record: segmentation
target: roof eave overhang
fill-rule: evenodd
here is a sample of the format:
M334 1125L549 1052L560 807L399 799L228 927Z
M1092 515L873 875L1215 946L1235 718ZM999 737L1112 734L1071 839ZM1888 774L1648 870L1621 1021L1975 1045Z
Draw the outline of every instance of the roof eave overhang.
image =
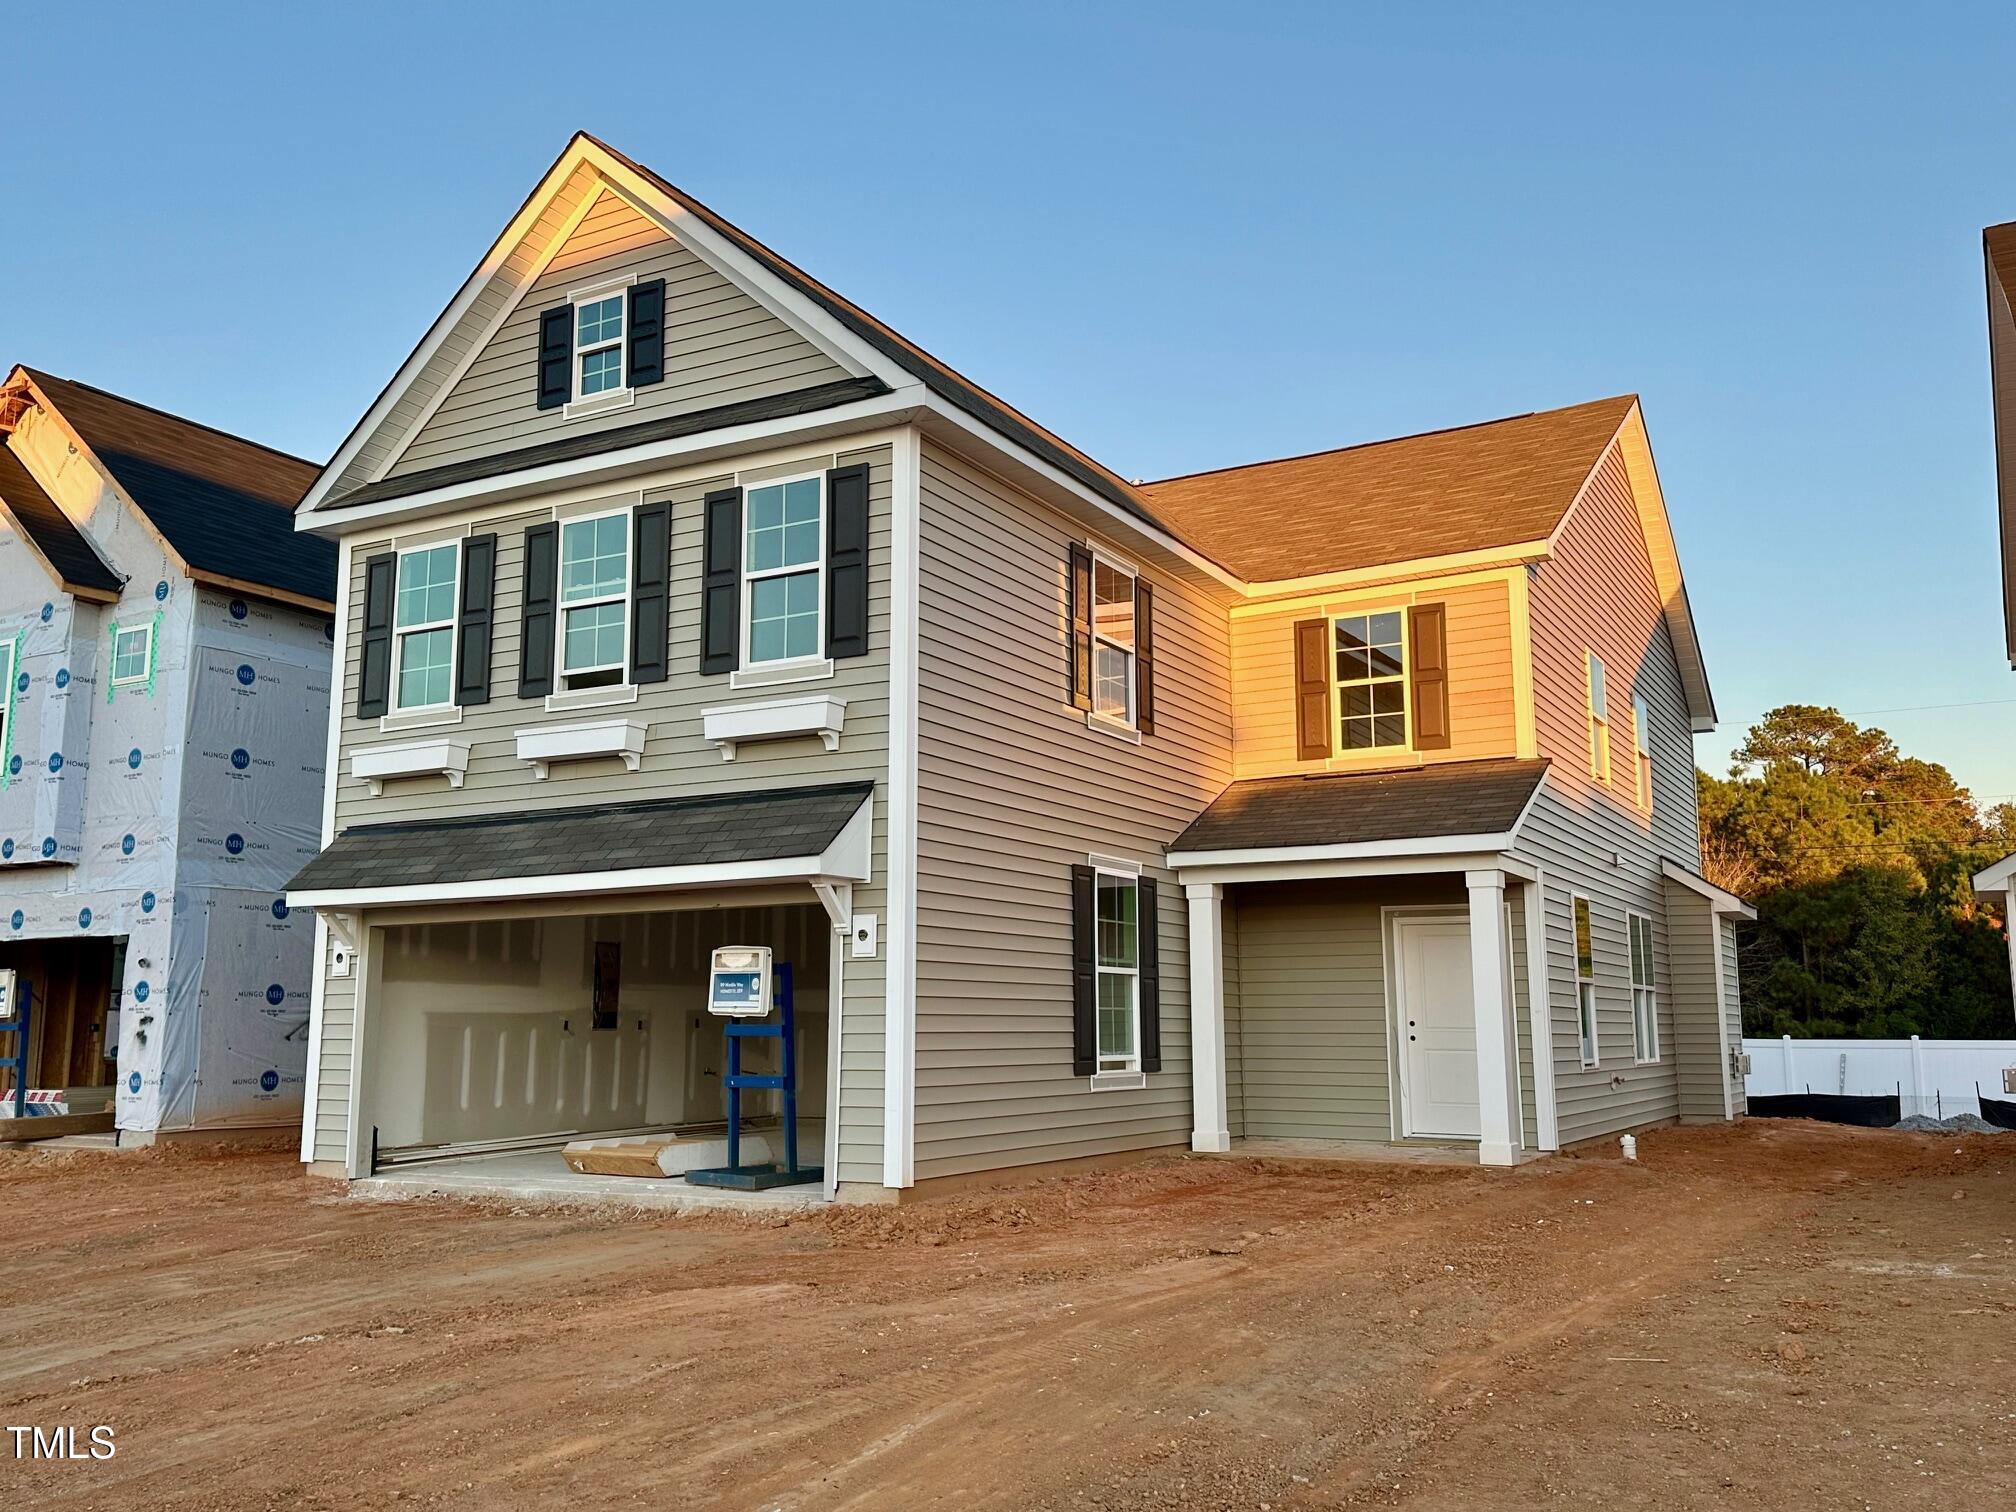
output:
M0 499L0 523L8 527L42 569L61 590L78 598L100 603L114 603L119 597L119 591L70 581L56 568L10 506Z
M1694 892L1706 900L1717 915L1753 920L1757 917L1756 909L1737 896L1719 887L1692 871L1670 860L1661 860L1662 873L1665 878Z
M1186 885L1216 883L1223 885L1252 882L1483 870L1499 870L1528 881L1538 874L1533 867L1509 854L1516 841L1517 828L1500 833L1421 837L1344 844L1185 851L1170 851L1166 862Z
M1970 884L1977 894L2007 894L2016 883L2016 854L2012 854L1974 874Z

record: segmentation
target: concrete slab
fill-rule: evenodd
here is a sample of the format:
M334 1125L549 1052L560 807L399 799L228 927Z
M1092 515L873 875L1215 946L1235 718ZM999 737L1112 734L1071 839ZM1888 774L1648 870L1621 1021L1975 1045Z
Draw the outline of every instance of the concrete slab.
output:
M480 1154L395 1168L350 1183L350 1194L364 1200L395 1201L426 1197L502 1200L521 1205L560 1206L619 1206L673 1212L712 1210L740 1211L754 1214L798 1212L825 1202L821 1183L756 1192L740 1192L693 1186L682 1180L584 1174L569 1170L558 1147L540 1150Z

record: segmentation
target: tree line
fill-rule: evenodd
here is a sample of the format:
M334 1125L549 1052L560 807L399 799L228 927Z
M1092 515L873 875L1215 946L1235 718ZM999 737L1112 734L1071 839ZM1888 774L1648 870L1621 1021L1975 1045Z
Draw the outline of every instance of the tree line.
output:
M1969 878L2016 848L2016 804L1979 805L1943 766L1904 755L1885 731L1859 726L1831 708L1789 704L1773 710L1749 731L1725 779L1697 772L1705 876L1758 908L1758 922L1740 932L1740 979L1746 1034L1839 1037L2005 1038L2014 1033L2009 958L2002 910L1974 898Z

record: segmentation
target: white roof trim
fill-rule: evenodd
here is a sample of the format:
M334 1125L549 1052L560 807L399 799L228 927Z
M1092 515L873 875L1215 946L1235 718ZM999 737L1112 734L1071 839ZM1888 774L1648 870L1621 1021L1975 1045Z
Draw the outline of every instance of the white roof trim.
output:
M2016 879L2016 853L1996 862L1974 875L1971 880L1972 889L1978 894L1983 893L2010 892L2012 885L2012 879Z
M1511 848L1517 830L1502 833L1403 838L1391 840L1287 847L1260 847L1206 851L1170 851L1166 863L1173 868L1215 867L1261 863L1296 863L1498 852Z
M1661 867L1664 877L1691 890L1710 902L1716 914L1755 920L1757 916L1755 909L1739 897L1713 884L1698 874L1669 859L1662 859Z
M448 883L288 891L288 906L312 909L351 909L422 904L497 902L730 886L764 882L793 881L812 883L867 882L871 874L872 799L866 799L821 854L754 861L545 875Z
M1527 883L1538 879L1537 867L1489 844L1481 847L1417 852L1383 851L1376 845L1214 852L1173 853L1168 860L1182 884L1229 884L1496 871ZM1450 837L1460 845L1464 842L1505 840L1501 837Z

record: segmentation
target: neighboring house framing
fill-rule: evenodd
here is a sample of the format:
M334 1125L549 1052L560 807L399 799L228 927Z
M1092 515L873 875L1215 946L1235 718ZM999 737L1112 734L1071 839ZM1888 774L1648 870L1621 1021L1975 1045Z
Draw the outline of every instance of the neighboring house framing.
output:
M329 696L335 549L292 528L292 508L317 472L312 464L69 380L17 366L0 385L0 961L30 985L29 1087L61 1098L73 1116L62 1128L94 1115L125 1144L176 1131L292 1124L302 1105L312 967L310 921L288 916L283 884L314 851L323 777L318 736Z
M697 1010L706 946L765 942L793 960L830 1191L866 1197L965 1174L1268 1136L1456 1144L1494 1162L1665 1119L1737 1112L1727 921L1744 907L1699 879L1691 739L1714 715L1638 404L1629 399L1158 484L1131 484L963 378L646 169L577 136L307 493L297 525L338 539L343 603L322 854L289 888L321 936L303 1158L334 1175L502 1142L718 1119L713 1028ZM1574 897L1588 899L1595 1065L1578 1054ZM1590 655L1603 662L1611 777L1591 776Z

